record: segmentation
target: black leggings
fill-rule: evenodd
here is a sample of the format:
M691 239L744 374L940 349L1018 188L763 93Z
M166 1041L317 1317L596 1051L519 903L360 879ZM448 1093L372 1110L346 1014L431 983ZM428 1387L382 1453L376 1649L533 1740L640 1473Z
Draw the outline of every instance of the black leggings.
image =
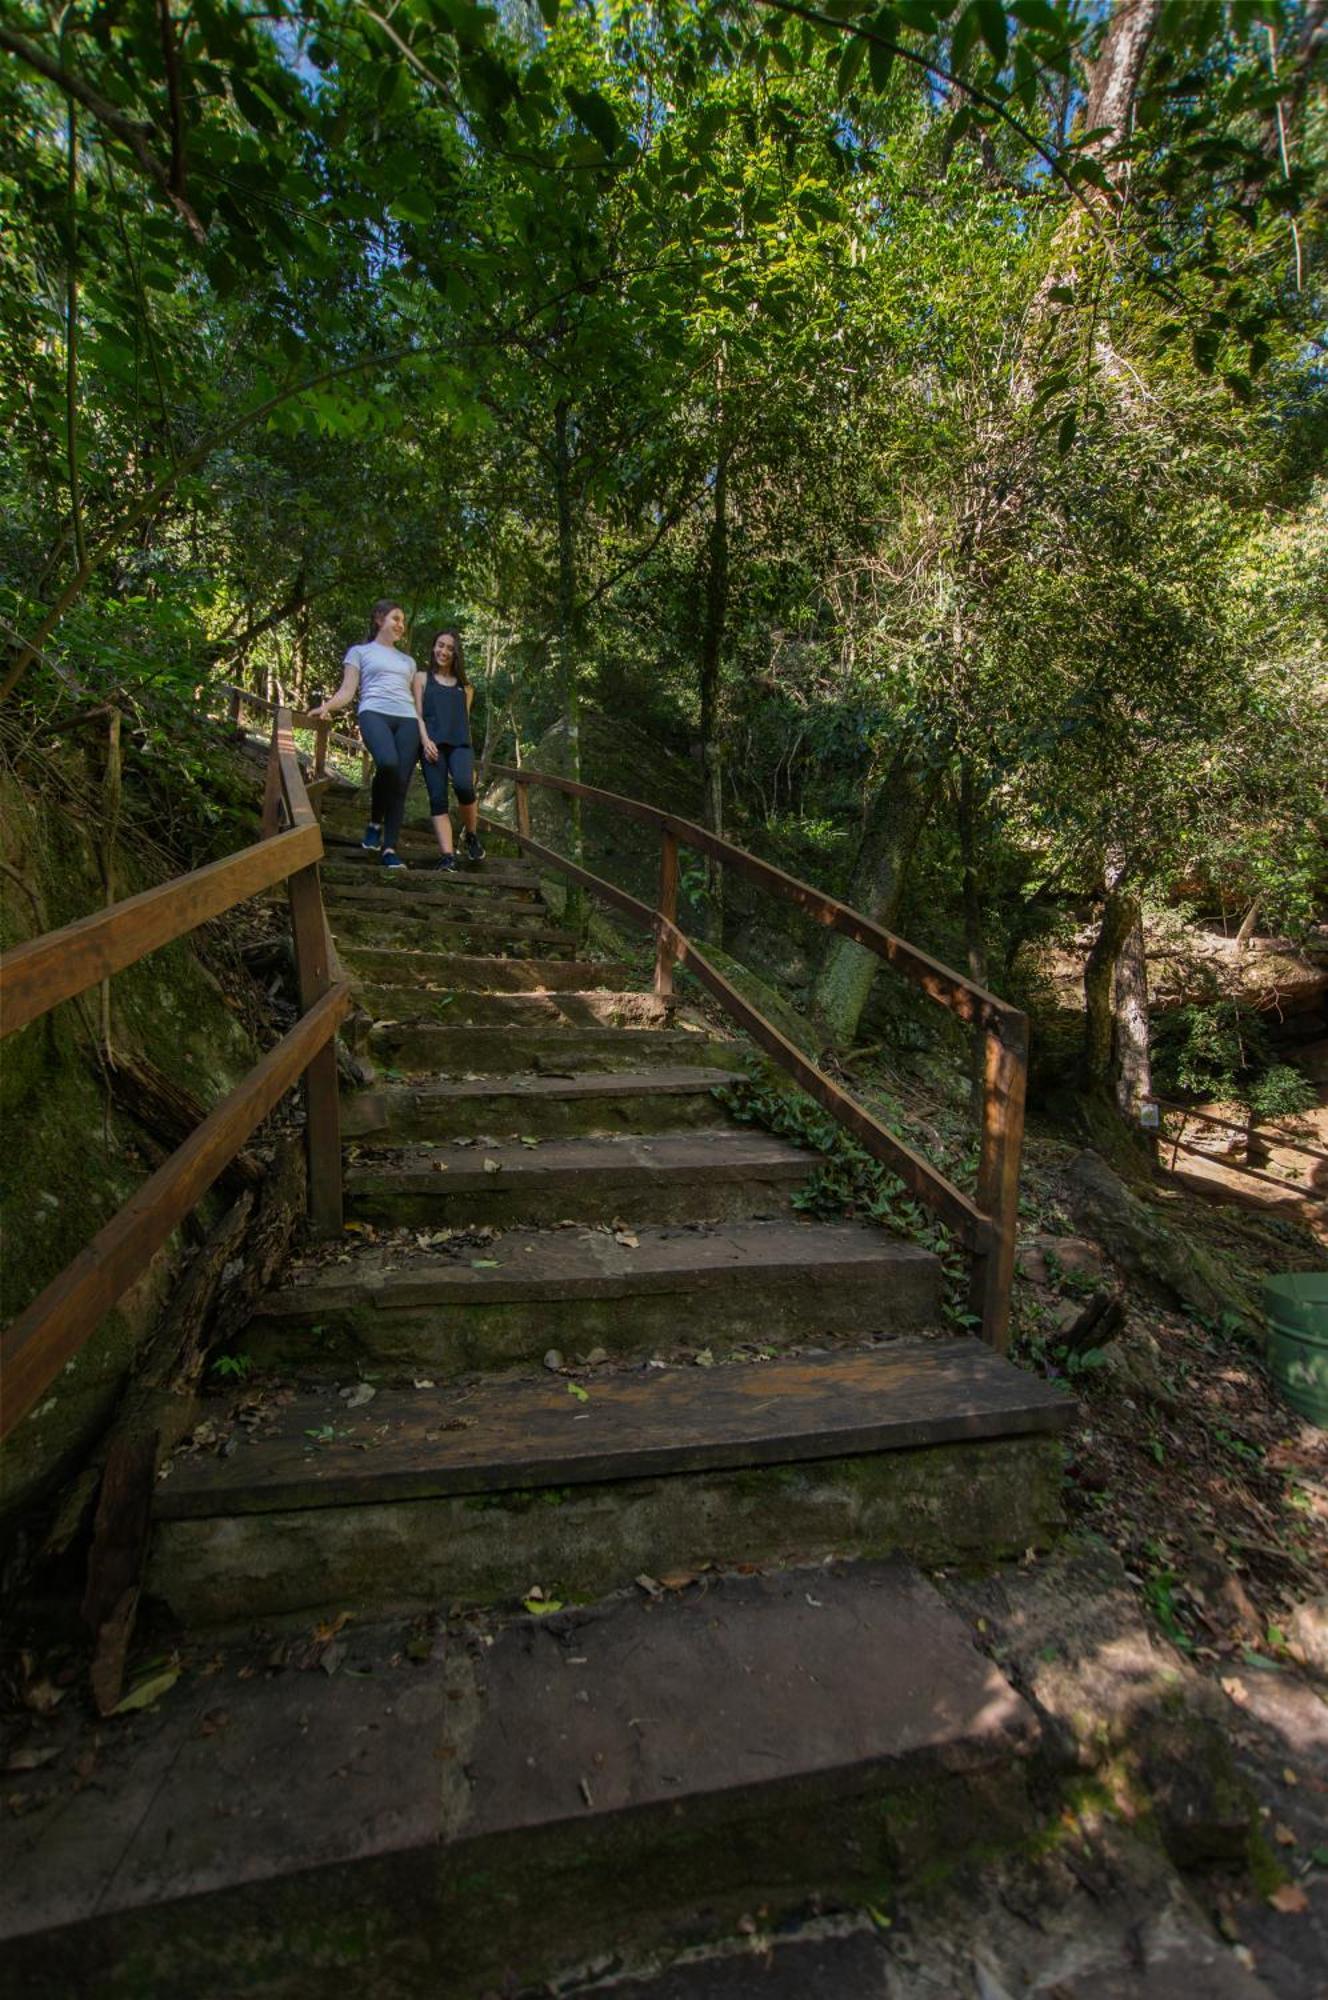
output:
M431 761L425 756L422 761L431 814L436 817L447 812L449 775L459 805L473 804L476 798L473 748L469 745L454 746L438 743L438 761Z
M421 751L418 723L414 717L408 718L360 710L358 720L361 737L375 764L371 796L370 821L383 827L383 850L395 849L400 835L407 793L414 767Z

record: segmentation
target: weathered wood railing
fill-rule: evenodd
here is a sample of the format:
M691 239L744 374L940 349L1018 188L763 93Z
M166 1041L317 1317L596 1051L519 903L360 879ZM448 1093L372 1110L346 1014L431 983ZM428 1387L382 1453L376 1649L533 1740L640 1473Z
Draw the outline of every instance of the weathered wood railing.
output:
M348 756L361 759L361 779L368 780L370 758L358 738L335 733L331 722L320 720L310 711L292 711L291 716L292 727L313 730L315 737L314 780L319 783L326 777L328 750L334 746ZM227 697L229 719L236 730L242 726L243 711L246 706L258 709L267 716L276 715L279 705L266 697L224 682L215 691Z
M984 1338L1002 1352L1008 1343L1010 1289L1014 1262L1027 1063L1027 1019L1021 1012L847 906L729 843L706 828L633 799L531 769L494 765L487 775L515 784L516 836L523 851L541 860L653 933L656 941L655 993L671 996L675 966L684 965L754 1040L865 1148L947 1225L972 1257L970 1303ZM984 1086L976 1192L971 1198L876 1119L745 999L677 926L678 854L680 843L745 876L803 910L817 922L875 953L982 1037ZM532 784L590 802L657 830L660 840L658 907L652 907L531 838L529 790ZM485 814L485 825L510 834L513 828Z
M1328 1153L1280 1132L1258 1128L1255 1124L1241 1125L1204 1111L1163 1099L1153 1099L1162 1115L1176 1118L1179 1124L1173 1133L1162 1126L1161 1139L1172 1151L1172 1168L1174 1172L1176 1151L1183 1151L1208 1160L1224 1169L1269 1183L1286 1193L1311 1196L1316 1192L1314 1167L1302 1170L1310 1178L1304 1181L1272 1173L1243 1161L1219 1157L1211 1149L1195 1145L1184 1138L1187 1122L1193 1121L1239 1137L1267 1154L1274 1149L1296 1153L1328 1168Z
M350 1005L349 988L335 968L317 872L324 842L300 771L289 710L275 714L267 771L263 839L227 857L0 955L0 1038L12 1035L79 994L283 880L287 883L302 1014L297 1022L83 1250L0 1335L0 1438L21 1421L292 1085L305 1078L310 1216L318 1233L336 1233L342 1225L342 1190L335 1034Z

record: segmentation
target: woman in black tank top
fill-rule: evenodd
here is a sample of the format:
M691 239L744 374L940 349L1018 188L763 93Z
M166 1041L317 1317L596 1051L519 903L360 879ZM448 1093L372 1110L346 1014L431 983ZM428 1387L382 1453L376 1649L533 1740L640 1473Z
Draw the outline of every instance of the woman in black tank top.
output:
M439 870L453 870L456 865L451 822L447 812L449 777L462 817L465 858L475 863L485 858L478 832L473 750L470 737L469 712L473 691L466 678L460 634L451 628L439 632L430 644L425 671L416 675L413 686L432 821L440 846Z

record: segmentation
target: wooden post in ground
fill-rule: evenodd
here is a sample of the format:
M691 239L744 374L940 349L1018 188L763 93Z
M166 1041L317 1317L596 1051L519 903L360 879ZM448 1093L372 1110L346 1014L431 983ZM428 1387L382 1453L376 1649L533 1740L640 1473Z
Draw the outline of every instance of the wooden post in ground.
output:
M314 777L319 780L326 775L328 748L331 731L331 722L320 722L315 725L315 748Z
M676 925L677 918L678 844L676 835L669 829L661 828L659 886L656 913L670 925ZM656 932L656 958L654 976L654 992L657 997L668 998L674 994L675 949L670 936L661 925Z
M335 1041L328 1041L311 1060L304 1075L310 1218L315 1233L322 1236L340 1235L343 1222L343 1198L338 1079ZM288 889L301 1009L305 1013L327 992L332 982L328 934L316 863L288 878Z
M997 1352L1005 1353L1009 1342L1009 1314L1018 1220L1018 1196L1027 1070L1028 1028L1026 1016L1011 1012L974 1030L984 1035L984 1094L976 1198L978 1206L991 1221L991 1235L986 1248L974 1257L969 1309L979 1318L981 1335Z
M528 782L518 776L516 783L515 802L516 824L519 839L529 839L531 835L531 820Z
M242 692L237 686L230 689L229 716L232 727L238 731L242 726Z

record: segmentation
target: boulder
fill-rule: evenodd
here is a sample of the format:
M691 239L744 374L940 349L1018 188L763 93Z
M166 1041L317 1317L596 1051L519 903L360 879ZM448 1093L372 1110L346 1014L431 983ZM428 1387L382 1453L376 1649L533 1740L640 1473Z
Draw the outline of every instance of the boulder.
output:
M1245 1285L1214 1253L1166 1223L1149 1204L1133 1193L1098 1154L1086 1149L1072 1160L1066 1172L1067 1196L1072 1211L1083 1232L1102 1244L1115 1265L1134 1283L1168 1304L1180 1304L1215 1322L1232 1311L1252 1325L1260 1324L1257 1308Z

